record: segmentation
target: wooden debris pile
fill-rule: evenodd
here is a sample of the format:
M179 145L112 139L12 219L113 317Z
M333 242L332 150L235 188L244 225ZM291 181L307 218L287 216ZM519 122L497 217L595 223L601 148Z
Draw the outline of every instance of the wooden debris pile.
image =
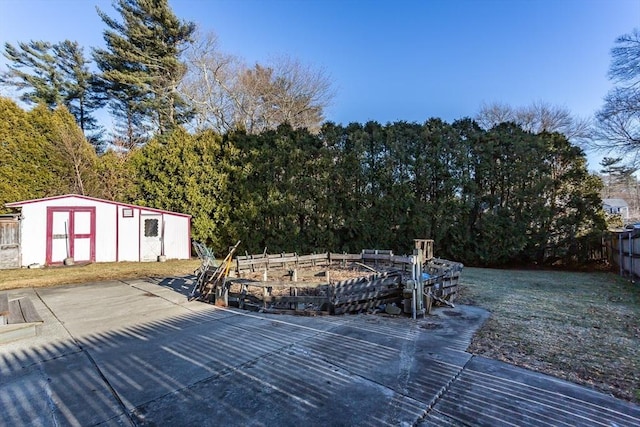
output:
M228 286L227 281L228 274L232 264L233 256L241 241L238 241L234 246L229 249L229 252L222 262L217 267L213 267L212 261L213 253L203 244L196 245L196 250L201 259L201 264L195 285L190 295L190 299L197 299L208 302L212 302L218 305L226 306L228 304L227 295Z
M265 312L301 314L339 314L363 312L374 309L382 305L399 301L401 293L402 277L401 273L389 273L385 272L368 276L330 283L278 281L252 281L244 279L233 279L229 281L229 289L228 298L230 303L241 308Z
M402 290L402 274L397 272L395 273L384 273L345 281L330 285L331 303L334 314L355 313L372 310L383 305L395 303L400 299Z
M437 258L433 258L425 263L423 270L424 271L423 282L425 297L431 299L430 305L435 303L449 306L453 306L453 302L458 292L458 288L460 275L463 268L463 264L447 260Z

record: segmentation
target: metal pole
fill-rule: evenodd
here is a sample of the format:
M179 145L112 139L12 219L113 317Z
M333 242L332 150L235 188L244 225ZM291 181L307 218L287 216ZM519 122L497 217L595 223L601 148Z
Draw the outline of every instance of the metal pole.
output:
M618 233L619 249L619 264L620 276L623 276L623 261L624 263L623 254L623 236L621 232L619 235Z
M412 319L416 320L417 316L416 310L417 302L417 286L416 281L413 281L412 286L413 284L412 303Z

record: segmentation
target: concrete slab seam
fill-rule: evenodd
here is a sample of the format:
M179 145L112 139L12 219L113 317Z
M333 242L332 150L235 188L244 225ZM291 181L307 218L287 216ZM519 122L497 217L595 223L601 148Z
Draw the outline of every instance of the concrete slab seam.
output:
M150 292L148 291L136 286L135 284L129 283L124 280L120 280L118 281L134 289L138 290L142 292ZM153 294L154 296L162 299L174 305L179 305L161 295L154 293ZM152 285L154 283L148 282Z
M49 385L49 381L47 380L47 376L42 362L38 362L38 371L44 380L44 384L46 384L45 391L46 401L46 405L49 409L49 410L55 424L55 417L56 405L52 393L52 391Z
M414 357L417 344L416 340L411 340L407 339L403 341L399 357L400 361L400 369L398 375L398 382L402 390L400 394L404 397L409 395L408 385L410 380L411 372L411 361ZM405 338L415 333L417 327L416 323L411 322L405 333ZM399 405L395 405L395 410L392 419L399 419L398 412L400 409Z
M418 425L420 422L424 421L429 414L433 409L439 400L441 400L448 392L464 371L475 356L472 354L470 358L467 361L450 379L436 394L433 399L429 402L423 416L414 422L414 427ZM444 414L438 411L436 412L440 413L465 425L466 425L463 421L456 418L456 417L449 414Z
M131 426L136 426L128 411L124 403L116 391L110 383L95 360L76 338L71 333L50 307L46 303L38 292L34 289L35 293L45 306L52 314L69 335L75 344L85 356L93 366L96 371L119 405L129 421Z
M221 378L234 373L242 373L244 368L252 365L261 359L271 356L275 356L295 347L298 343L303 342L328 332L305 326L293 324L282 320L270 319L285 324L312 330L316 332L314 335L306 337L278 348L272 351L263 354L234 367L225 368L214 375L201 379L186 386L166 393L146 402L137 405L130 414L134 416L137 412L137 408L160 400L166 397L194 387L202 383ZM353 377L357 377L385 388L389 388L387 386L363 377L322 358L318 358L329 364L343 370ZM240 327L238 329L255 332L254 330ZM260 319L264 319L262 316L247 316ZM333 328L344 326L345 323L341 323ZM224 308L216 307L226 311L232 311ZM249 314L241 313L235 313L246 316ZM404 397L411 397L404 394L400 394ZM216 320L224 321L225 318Z

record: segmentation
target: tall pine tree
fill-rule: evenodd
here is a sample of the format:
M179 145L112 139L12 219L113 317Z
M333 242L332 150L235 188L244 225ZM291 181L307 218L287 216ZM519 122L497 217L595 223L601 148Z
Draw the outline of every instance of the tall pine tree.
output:
M16 46L9 43L5 44L4 55L8 61L8 70L0 75L0 84L17 89L20 93L20 99L27 104L43 104L52 110L63 104L73 115L76 122L86 136L97 146L100 138L100 129L93 113L104 106L104 100L96 85L95 75L89 69L90 62L84 55L83 49L75 42L66 40L60 43L53 44L42 41L21 42Z
M104 33L106 49L94 49L94 58L101 72L101 80L104 88L110 99L111 110L123 125L119 136L130 146L135 146L148 131L163 133L188 120L190 112L177 91L177 86L187 69L179 59L182 52L190 41L196 24L180 21L175 15L168 4L168 0L117 0L113 6L122 18L121 22L98 10L100 16L108 28Z

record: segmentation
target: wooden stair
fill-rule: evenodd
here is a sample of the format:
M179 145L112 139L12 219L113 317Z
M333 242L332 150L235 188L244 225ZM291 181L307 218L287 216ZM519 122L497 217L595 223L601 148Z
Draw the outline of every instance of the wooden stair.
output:
M0 344L20 339L36 336L39 331L39 327L43 324L43 320L36 311L32 302L27 298L20 298L9 300L7 294L0 294Z

